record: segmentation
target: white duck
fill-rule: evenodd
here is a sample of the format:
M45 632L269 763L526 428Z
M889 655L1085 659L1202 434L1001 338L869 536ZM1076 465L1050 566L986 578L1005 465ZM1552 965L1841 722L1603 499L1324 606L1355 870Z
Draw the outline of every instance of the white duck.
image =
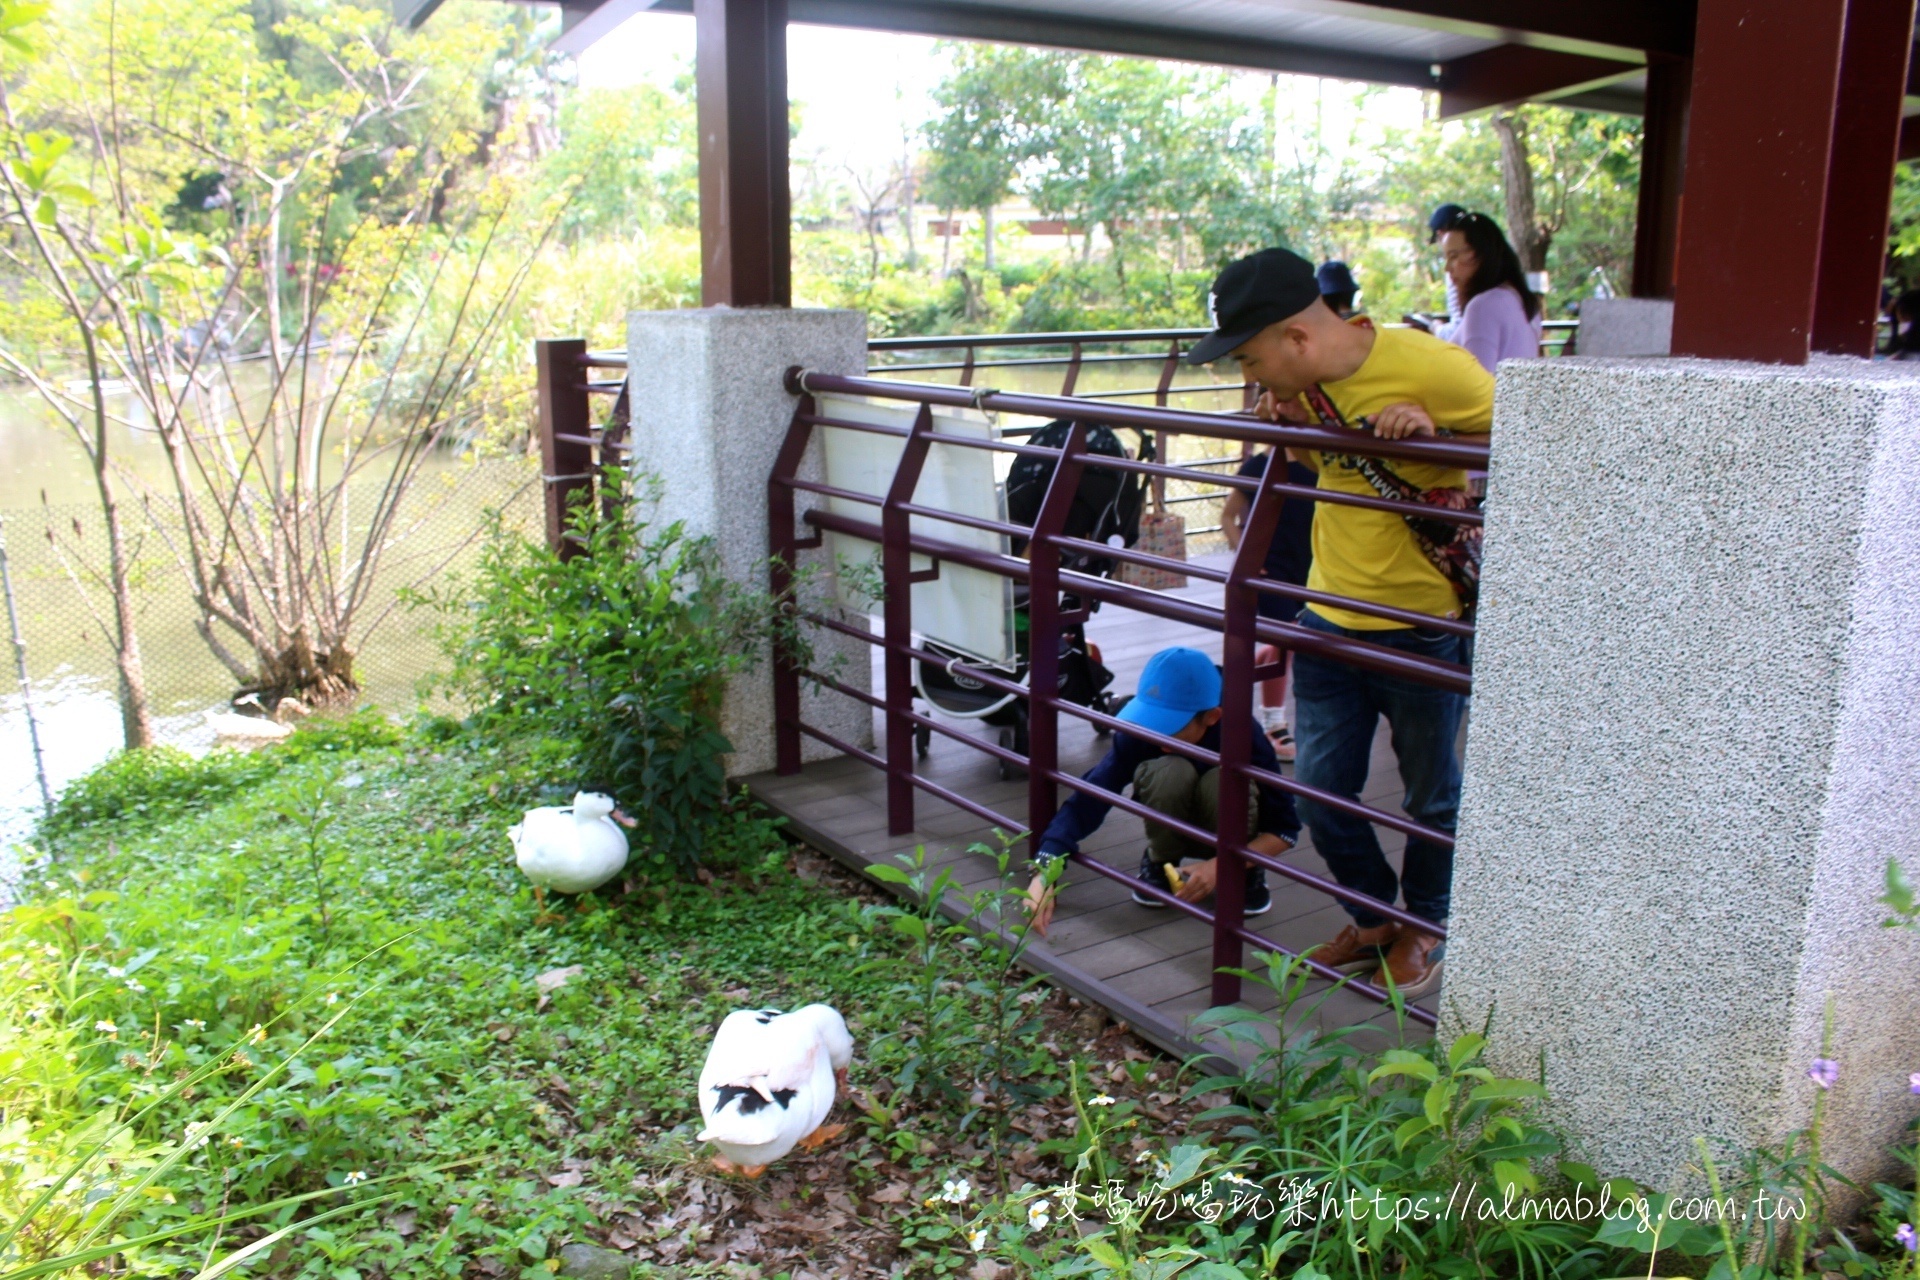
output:
M538 808L526 811L521 822L508 831L520 870L534 883L536 898L544 904L545 889L573 895L590 891L612 880L625 866L629 851L628 841L617 822L633 825L611 796L599 791L578 791L571 806Z
M716 1033L699 1080L699 1100L704 1126L697 1139L714 1143L724 1155L718 1165L754 1177L797 1145L810 1150L838 1136L845 1127L824 1125L851 1059L853 1043L841 1014L825 1004L812 1004L786 1014L771 1009L737 1011L727 1016Z

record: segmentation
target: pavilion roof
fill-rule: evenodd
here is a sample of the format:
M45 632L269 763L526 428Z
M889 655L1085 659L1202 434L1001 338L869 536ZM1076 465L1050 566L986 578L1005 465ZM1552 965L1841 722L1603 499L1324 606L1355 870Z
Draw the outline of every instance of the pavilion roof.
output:
M1181 60L1440 90L1443 116L1454 116L1522 101L1546 101L1635 114L1643 110L1646 60L1690 54L1695 17L1694 0L787 0L791 22L902 32ZM692 0L560 0L566 23L558 46L577 53L633 14L644 11L691 12ZM404 20L417 27L441 0L394 0Z

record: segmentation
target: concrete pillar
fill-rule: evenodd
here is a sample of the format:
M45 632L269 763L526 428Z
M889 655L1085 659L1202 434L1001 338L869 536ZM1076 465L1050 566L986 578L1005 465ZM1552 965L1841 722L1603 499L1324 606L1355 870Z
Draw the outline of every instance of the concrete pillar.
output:
M1579 354L1585 356L1663 356L1670 353L1674 302L1664 298L1632 297L1607 299L1593 298L1583 300L1576 345Z
M684 520L691 531L714 538L725 575L753 591L768 589L768 480L794 411L795 399L784 390L783 374L791 365L826 373L860 375L866 369L866 318L853 310L734 309L722 308L631 313L627 330L635 468L660 480L659 520ZM737 777L774 767L772 692L769 655L763 652L752 670L733 680L722 709L722 727L735 748L728 772ZM871 712L851 699L804 686L804 712L809 722L858 745L872 743ZM813 636L817 662L843 682L864 690L870 686L870 653L860 642L825 632ZM806 759L834 754L808 737ZM807 478L820 480L817 435ZM801 512L815 505L808 494L799 494Z
M1492 1058L1505 1073L1533 1077L1543 1057L1554 1108L1598 1169L1665 1188L1682 1178L1698 1135L1768 1143L1808 1121L1825 1005L1833 1000L1838 1074L1823 1157L1855 1178L1875 1175L1914 1109L1907 1078L1920 1064L1912 1001L1920 985L1920 938L1880 928L1881 871L1890 856L1920 870L1920 373L1898 365L1817 356L1803 368L1706 361L1566 359L1503 364L1496 408L1473 719L1468 748L1443 1011L1452 1032L1492 1019Z

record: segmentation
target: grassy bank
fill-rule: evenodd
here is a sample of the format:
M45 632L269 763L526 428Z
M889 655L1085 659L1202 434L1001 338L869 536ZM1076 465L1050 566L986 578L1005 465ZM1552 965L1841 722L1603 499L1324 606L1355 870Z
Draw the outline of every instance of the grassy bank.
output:
M62 852L0 935L0 1223L12 1220L110 1117L130 1115L196 1071L211 1072L151 1110L13 1243L20 1263L74 1245L99 1199L184 1151L106 1240L132 1238L186 1218L333 1187L335 1194L210 1238L137 1250L118 1260L134 1274L175 1275L308 1214L378 1197L380 1202L283 1239L261 1256L255 1275L353 1277L552 1275L567 1242L609 1243L640 1263L639 1275L798 1275L933 1274L972 1264L951 1205L923 1201L952 1178L995 1182L977 1105L944 1106L928 1091L920 1045L896 1036L914 1015L898 985L909 942L858 883L781 842L770 824L742 813L726 824L700 879L662 878L540 915L505 838L523 808L556 798L520 750L465 738L404 738L364 717L352 728L311 730L259 756L123 757L69 794L55 829ZM828 1000L846 1012L859 1046L845 1140L750 1184L718 1178L696 1148L694 1084L713 1026L741 1004L793 1005ZM1040 1143L1073 1129L1060 1037L1079 1035L1098 1064L1164 1116L1193 1110L1165 1092L1172 1073L1095 1015L1033 997L1040 1019L1020 1037L1032 1103L999 1153L1009 1173L1050 1179L1060 1169Z

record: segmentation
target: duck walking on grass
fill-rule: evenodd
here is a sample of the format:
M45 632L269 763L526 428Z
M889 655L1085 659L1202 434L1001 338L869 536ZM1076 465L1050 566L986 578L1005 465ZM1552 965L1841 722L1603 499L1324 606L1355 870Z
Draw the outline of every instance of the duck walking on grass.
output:
M580 791L570 806L551 806L526 811L521 822L508 831L519 867L535 885L535 896L544 912L546 889L566 894L582 894L604 885L618 875L626 864L630 846L618 823L632 828L635 821L620 811L611 795L601 791Z
M757 1178L768 1165L798 1146L811 1150L839 1136L844 1125L825 1125L851 1059L853 1041L839 1012L824 1004L812 1004L786 1014L770 1009L737 1011L727 1016L716 1033L699 1080L699 1102L704 1125L697 1139L717 1145L723 1155L715 1162L720 1168Z

